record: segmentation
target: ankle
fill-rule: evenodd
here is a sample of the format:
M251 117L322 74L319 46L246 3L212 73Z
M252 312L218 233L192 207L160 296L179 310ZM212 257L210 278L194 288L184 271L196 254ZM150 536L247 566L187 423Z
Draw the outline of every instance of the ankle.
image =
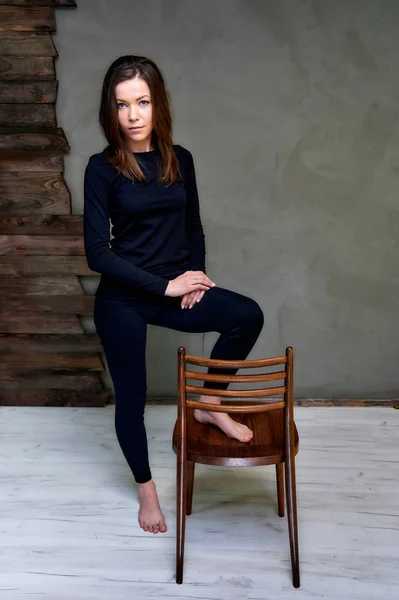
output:
M203 402L211 404L221 404L222 399L221 398L221 397L216 396L212 396L200 395L199 400L199 402Z
M151 493L155 490L155 484L153 480L152 479L147 482L143 483L137 483L139 495L145 495Z

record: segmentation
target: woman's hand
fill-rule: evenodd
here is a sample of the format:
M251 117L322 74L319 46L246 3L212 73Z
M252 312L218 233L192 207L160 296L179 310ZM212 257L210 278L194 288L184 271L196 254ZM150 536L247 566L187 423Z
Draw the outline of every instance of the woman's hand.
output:
M190 293L200 291L206 291L210 288L216 285L206 274L201 271L187 271L169 282L164 294L165 296L174 297L183 296Z
M200 302L205 294L205 291L195 291L197 292L192 292L184 295L182 299L181 308L184 309L188 307L190 310L196 303Z

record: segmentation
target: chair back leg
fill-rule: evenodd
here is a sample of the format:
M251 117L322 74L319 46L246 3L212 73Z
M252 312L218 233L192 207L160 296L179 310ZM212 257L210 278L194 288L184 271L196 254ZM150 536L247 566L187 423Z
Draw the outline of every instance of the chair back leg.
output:
M299 556L298 543L297 509L296 496L295 460L295 459L293 452L287 454L285 462L285 479L288 523L290 544L291 563L292 567L293 586L296 588L300 588Z
M176 507L176 524L177 528L176 541L176 583L180 585L183 581L184 555L185 533L186 509L187 499L187 471L185 463L182 457L178 457L177 466L177 484Z

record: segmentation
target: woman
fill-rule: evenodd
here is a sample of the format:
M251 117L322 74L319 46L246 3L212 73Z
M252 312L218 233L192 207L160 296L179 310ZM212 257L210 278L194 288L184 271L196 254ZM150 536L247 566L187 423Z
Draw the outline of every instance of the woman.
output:
M172 126L169 98L161 72L154 62L147 58L128 55L115 60L106 73L102 89L100 124L109 144L103 151L90 157L85 173L84 194L84 237L87 262L92 270L102 274L95 298L94 321L104 350L115 391L115 424L118 441L138 485L139 497L139 523L144 530L154 533L165 532L167 528L150 471L144 417L147 385L145 356L147 324L188 332L198 333L216 331L221 334L212 351L211 358L230 360L245 359L253 347L263 326L263 312L255 301L232 291L217 287L205 272L205 241L201 223L193 157L187 149L172 143ZM232 420L229 415L196 410L195 419L218 426L229 436L244 442L249 442L253 434L247 427ZM201 396L200 401L220 403L221 397ZM225 390L229 384L211 384L207 386ZM232 369L209 372L236 373ZM110 242L110 219L113 237Z

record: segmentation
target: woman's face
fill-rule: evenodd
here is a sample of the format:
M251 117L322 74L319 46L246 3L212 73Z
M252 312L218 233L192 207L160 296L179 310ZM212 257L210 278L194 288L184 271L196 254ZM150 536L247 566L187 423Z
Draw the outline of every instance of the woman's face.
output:
M153 116L151 97L149 88L147 84L143 79L138 77L121 82L115 87L115 92L118 110L118 121L129 146L132 151L147 151L151 149L151 136L153 128L152 120Z

